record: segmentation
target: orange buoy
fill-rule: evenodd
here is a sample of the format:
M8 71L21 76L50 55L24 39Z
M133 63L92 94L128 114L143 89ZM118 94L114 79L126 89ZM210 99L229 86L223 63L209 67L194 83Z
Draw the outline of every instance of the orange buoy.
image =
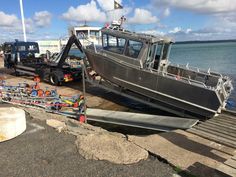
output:
M45 91L45 96L51 96L51 92L48 90Z
M37 90L37 92L39 97L43 97L44 95L44 91L41 89Z
M35 78L33 79L34 81L39 83L41 80L39 76L38 75L33 77Z
M79 120L79 122L84 123L85 123L85 116L84 115L80 115Z

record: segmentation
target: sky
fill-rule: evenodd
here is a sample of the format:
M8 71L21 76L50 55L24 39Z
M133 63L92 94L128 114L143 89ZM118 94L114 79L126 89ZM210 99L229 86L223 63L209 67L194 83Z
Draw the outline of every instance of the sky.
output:
M175 41L204 40L236 39L236 0L148 0L115 0L123 6L123 9L113 11L114 5L114 0L42 0L38 1L32 0L23 0L27 39L31 41L39 40L64 38L68 36L68 28L72 26L78 26L86 24L92 26L97 26L102 27L113 20L117 20L123 15L127 18L124 27L135 32L140 32L158 35L164 35L172 37ZM11 41L16 39L23 40L19 0L0 0L0 43L7 41Z

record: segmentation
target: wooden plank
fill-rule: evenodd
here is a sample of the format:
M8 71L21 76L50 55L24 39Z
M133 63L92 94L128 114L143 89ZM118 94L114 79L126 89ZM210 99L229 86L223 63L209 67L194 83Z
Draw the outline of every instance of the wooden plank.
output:
M184 135L186 137L193 139L193 141L197 142L210 147L212 148L212 152L213 152L213 150L216 155L219 152L226 154L228 154L228 157L225 159L228 159L234 156L235 154L236 156L236 152L235 148L234 148L227 146L224 145L207 139L199 136L187 131L177 130L173 131L179 134Z
M218 171L223 172L223 173L228 175L234 177L236 176L236 169L233 168L225 164L223 164L219 165L219 167L217 169Z
M223 114L217 117L222 117L235 120L236 119L236 115L233 115Z
M236 131L236 126L229 126L218 122L208 121L201 124L197 124L200 125L209 125L210 126L219 128L228 130L234 132L232 131Z
M197 126L195 127L194 128L203 132L206 132L211 134L214 135L221 137L225 139L226 139L236 142L236 138L231 136L230 134L228 135L229 134L224 134L220 132L217 132L213 130L210 130L210 129Z
M232 117L236 117L236 111L228 110L222 110L222 114L221 115L231 116Z
M236 160L236 155L231 158L235 160ZM235 149L235 151L236 151L236 150Z
M235 127L235 126L229 123L222 122L221 120L211 119L206 122L215 122L221 124L225 126Z
M222 134L227 135L233 138L236 138L236 131L233 131L229 129L228 130L224 129L223 129L220 127L214 126L216 127L203 124L201 124L196 127L201 127L201 128L216 132L218 132Z
M236 127L232 126L229 126L221 124L220 123L207 121L208 122L203 123L207 125L214 125L218 127L221 127L232 130L236 130Z
M214 141L218 143L223 144L230 147L235 148L236 148L236 143L235 141L231 141L213 134L201 131L194 128L192 128L187 131L197 135L210 140Z
M211 120L218 120L225 123L229 123L236 126L236 122L234 118L234 120L232 119L226 119L222 117L218 117L220 118L214 118Z
M228 159L225 163L224 161L225 164L235 169L236 169L236 160L232 159Z

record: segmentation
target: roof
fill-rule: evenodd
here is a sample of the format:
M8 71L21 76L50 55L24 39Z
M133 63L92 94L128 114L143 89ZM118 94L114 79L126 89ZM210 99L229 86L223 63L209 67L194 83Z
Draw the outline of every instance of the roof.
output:
M6 42L3 44L11 44L9 45L13 44L22 45L26 45L39 44L36 42L29 42L19 41L16 41L12 42Z
M122 29L106 28L104 28L101 30L103 34L104 33L112 35L119 37L127 38L131 39L136 40L147 42L153 43L161 41L168 43L173 42L171 39L171 38L163 36L158 36L147 34L141 33L137 33Z
M78 27L73 27L72 29L77 31L90 30L98 31L102 28L101 27L97 27L85 26L78 26L80 27L76 26Z

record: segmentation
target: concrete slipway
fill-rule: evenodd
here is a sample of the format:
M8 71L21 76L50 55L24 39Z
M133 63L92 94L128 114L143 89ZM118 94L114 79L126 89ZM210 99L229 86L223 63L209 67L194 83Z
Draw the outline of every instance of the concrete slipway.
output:
M180 130L176 130L171 132L152 135L147 136L143 137L137 136L129 136L128 139L133 142L161 158L165 159L171 164L181 169L189 172L197 176L203 177L207 176L211 177L228 176L236 176L236 113L230 112L226 112L219 116L201 123L191 128L186 131Z

